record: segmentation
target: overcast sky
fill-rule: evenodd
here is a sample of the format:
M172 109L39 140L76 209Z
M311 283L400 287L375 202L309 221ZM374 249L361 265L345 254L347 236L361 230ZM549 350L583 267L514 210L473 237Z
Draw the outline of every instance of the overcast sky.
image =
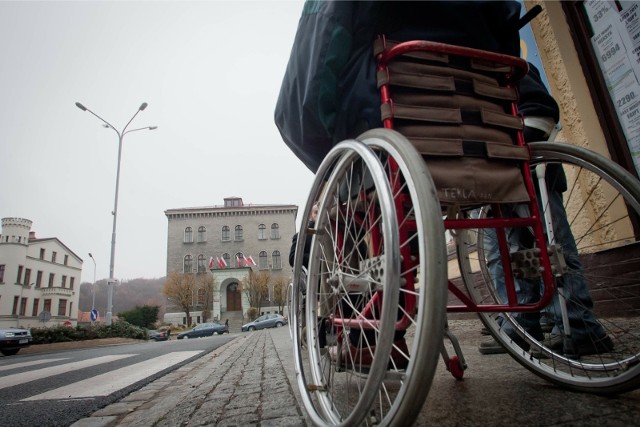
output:
M97 280L108 277L118 146L118 135L89 113L74 106L79 101L121 131L143 101L149 106L134 119L129 129L155 125L158 130L128 133L124 139L120 179L115 268L116 279L163 277L166 273L167 209L221 205L225 196L241 196L246 204L298 204L301 216L313 176L283 143L273 122L274 106L303 4L302 0L274 1L178 1L0 1L0 216L29 218L38 238L57 237L84 261L82 281L93 281L94 268L89 252L95 257Z

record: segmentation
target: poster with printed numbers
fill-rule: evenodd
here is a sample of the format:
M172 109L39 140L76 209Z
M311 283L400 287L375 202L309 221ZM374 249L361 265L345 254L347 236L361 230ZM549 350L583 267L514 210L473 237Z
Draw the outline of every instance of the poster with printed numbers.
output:
M593 31L591 42L606 83L608 92L613 102L619 120L625 135L636 170L640 173L640 3L635 1L613 1L589 0L584 3L585 11Z

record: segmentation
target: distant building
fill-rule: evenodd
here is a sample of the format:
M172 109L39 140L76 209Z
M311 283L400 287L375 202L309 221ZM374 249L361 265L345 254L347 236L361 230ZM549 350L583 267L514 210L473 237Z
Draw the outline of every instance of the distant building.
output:
M205 274L212 274L216 284L213 297L213 305L210 309L214 319L236 319L241 322L249 307L248 299L241 291L241 283L251 269L270 272L274 282L279 276L290 280L291 274L288 258L292 237L295 232L295 224L298 206L292 205L245 205L241 197L229 197L224 199L224 206L218 206L172 209L165 211L168 221L167 252L167 275L171 272ZM164 320L176 324L187 324L186 314L168 300ZM197 295L194 295L194 305L191 315L193 323L201 323L203 307Z
M37 238L31 230L32 220L20 218L3 218L0 239L0 327L31 327L50 326L67 323L75 326L77 322L80 281L83 261L57 238Z

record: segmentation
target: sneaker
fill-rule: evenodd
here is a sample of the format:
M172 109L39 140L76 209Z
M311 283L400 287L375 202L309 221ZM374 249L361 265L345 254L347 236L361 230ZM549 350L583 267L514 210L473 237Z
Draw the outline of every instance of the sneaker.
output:
M612 351L614 347L614 343L608 335L604 335L604 336L595 340L589 339L579 341L574 340L573 345L574 347L573 352L577 356L582 356L606 353ZM563 342L563 336L559 335L551 335L550 337L544 340L543 344L548 348L554 351L562 351L564 355L566 353Z
M481 342L478 348L479 352L486 355L491 354L502 354L507 352L505 348L499 343L496 340L492 339L493 340Z
M375 346L371 346L363 348L357 348L352 345L342 345L341 355L338 358L337 350L338 346L331 346L328 351L329 356L334 363L337 363L339 358L341 364L346 367L368 371L371 366L373 360L373 356L375 352ZM400 339L395 341L392 348L390 360L388 364L388 369L406 369L409 362L409 353L408 348L404 339Z
M493 339L488 341L481 342L478 348L479 352L486 355L491 354L500 354L507 353L507 351L500 343ZM530 346L525 340L518 336L514 337L511 340L525 351L529 351Z

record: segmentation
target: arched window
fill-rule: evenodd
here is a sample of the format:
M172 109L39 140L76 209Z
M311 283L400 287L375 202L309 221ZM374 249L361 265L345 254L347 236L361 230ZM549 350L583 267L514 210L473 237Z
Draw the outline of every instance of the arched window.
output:
M197 271L198 273L202 273L206 272L206 267L205 256L201 254L199 256L198 254L197 265Z
M244 258L244 256L242 252L238 252L235 256L236 267L240 268L241 267L245 266L243 258Z
M280 251L277 251L277 250L272 253L272 268L275 269L282 269Z
M183 268L183 272L186 273L191 273L192 271L193 258L191 255L187 255L184 257Z
M201 225L198 229L197 240L199 242L206 242L206 227L202 226Z
M267 252L265 251L261 251L259 254L259 263L258 268L262 270L264 269L268 269L268 265Z
M241 225L237 225L235 228L235 240L238 241L242 241L243 239L243 228Z
M266 232L266 225L264 224L260 224L258 227L258 238L259 240L263 240L267 239Z
M203 305L205 304L205 291L203 288L199 288L197 291L197 304L202 306Z
M227 226L223 226L222 229L222 241L229 241L230 239L230 228Z
M277 223L273 223L271 226L271 239L280 239L279 229L279 225Z
M193 232L192 227L186 227L184 233L184 243L192 243L193 241Z
M229 266L231 265L230 256L228 253L224 253L222 256L227 266Z

